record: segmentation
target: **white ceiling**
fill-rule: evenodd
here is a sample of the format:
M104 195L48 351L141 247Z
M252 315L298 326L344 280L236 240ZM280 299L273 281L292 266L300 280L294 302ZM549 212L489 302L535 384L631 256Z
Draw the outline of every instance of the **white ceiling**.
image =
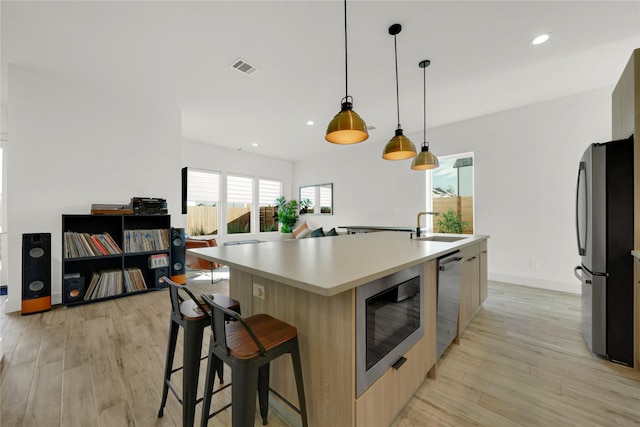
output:
M324 142L325 127L338 110L345 94L343 2L339 1L136 1L14 2L2 1L2 61L53 73L59 73L112 88L147 91L182 111L183 138L285 159L296 160L349 149ZM354 108L370 126L376 126L366 144L384 145L396 128L394 44L387 27L399 22L404 30L397 36L401 122L406 134L418 134L414 141L419 147L423 126L423 73L417 63L426 58L433 62L427 70L428 127L433 127L588 90L614 85L634 48L640 47L640 1L359 1L348 2L349 95L354 97ZM239 57L260 69L249 78L229 66ZM552 32L551 41L537 47L528 42L541 32ZM431 148L437 153L437 141L431 141ZM317 124L307 126L308 119Z

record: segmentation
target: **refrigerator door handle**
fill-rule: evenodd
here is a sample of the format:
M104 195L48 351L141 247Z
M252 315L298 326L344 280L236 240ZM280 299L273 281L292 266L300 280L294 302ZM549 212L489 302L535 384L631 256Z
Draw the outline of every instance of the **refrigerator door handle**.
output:
M578 246L580 256L586 255L586 235L588 231L586 225L588 221L587 217L588 213L587 201L586 176L586 162L580 162L579 167L576 189L576 207L575 211L576 217L575 221L576 225L577 246ZM584 212L580 212L580 203L581 189L584 189L584 202L585 206ZM584 236L581 235L580 218L581 213L584 217L583 220L585 224L584 230L585 234ZM582 186L580 185L582 181ZM585 245L583 246L583 241Z
M574 269L574 274L576 278L582 282L589 284L592 284L592 280L588 279L585 278L583 274L578 274L578 271L582 272L584 271L582 267L583 266L576 266ZM594 274L600 276L605 276L606 278L606 274Z

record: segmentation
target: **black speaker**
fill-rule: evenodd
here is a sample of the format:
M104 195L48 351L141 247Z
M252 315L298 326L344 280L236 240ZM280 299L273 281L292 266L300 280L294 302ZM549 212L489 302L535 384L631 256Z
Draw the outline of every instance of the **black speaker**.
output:
M22 314L28 314L46 311L51 309L51 233L33 233L31 234L23 234L22 257Z
M155 278L155 282L154 286L157 287L163 287L167 286L166 283L161 279L165 276L169 277L169 267L160 267L154 269Z
M78 274L70 274L64 276L63 283L63 303L71 303L82 300L84 296L84 277L82 277Z
M171 228L171 280L182 285L186 283L186 264L185 260L186 256L185 241L185 232L184 228Z

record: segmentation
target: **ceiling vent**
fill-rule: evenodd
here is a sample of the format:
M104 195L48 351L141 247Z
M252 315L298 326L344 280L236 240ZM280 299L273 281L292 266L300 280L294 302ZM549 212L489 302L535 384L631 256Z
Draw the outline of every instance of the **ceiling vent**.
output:
M245 61L239 58L231 64L231 66L244 74L248 76L250 76L259 70Z

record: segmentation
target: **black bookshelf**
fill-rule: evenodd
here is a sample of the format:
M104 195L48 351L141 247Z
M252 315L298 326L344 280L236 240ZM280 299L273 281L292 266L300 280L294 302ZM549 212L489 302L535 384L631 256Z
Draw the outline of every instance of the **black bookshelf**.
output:
M165 275L170 276L171 255L170 246L170 215L62 215L62 303L66 305L86 304L161 289L167 286L158 280Z

